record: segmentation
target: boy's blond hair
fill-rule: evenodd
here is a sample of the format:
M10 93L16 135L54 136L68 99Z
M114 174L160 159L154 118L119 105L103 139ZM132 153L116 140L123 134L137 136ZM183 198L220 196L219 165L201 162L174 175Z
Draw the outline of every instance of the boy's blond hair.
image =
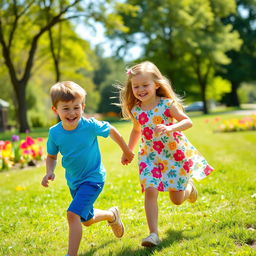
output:
M127 79L126 84L122 87L119 86L120 92L120 103L122 110L123 117L127 119L133 119L133 116L131 112L132 108L137 104L139 104L139 100L133 95L132 88L131 78L136 75L141 74L151 74L153 81L160 87L156 91L157 96L169 98L173 100L177 107L183 110L182 100L174 91L171 85L171 83L166 77L162 75L160 71L155 64L149 61L144 61L144 62L137 64L133 66L127 70Z
M83 88L74 82L70 81L61 81L63 82L59 82L53 85L50 90L50 94L52 102L53 107L57 107L57 103L60 101L64 101L69 102L67 101L72 101L77 98L80 98L84 104L85 100L86 94L86 92Z

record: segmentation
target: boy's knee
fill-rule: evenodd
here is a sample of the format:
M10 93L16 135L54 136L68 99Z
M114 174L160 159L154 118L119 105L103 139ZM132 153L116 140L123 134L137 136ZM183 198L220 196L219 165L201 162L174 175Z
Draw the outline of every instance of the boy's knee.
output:
M93 218L89 220L81 223L83 224L83 225L88 227L92 225L93 223Z

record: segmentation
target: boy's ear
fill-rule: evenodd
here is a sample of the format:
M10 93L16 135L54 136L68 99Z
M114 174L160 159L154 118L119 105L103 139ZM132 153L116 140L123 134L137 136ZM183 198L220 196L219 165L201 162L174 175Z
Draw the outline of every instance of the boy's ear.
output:
M86 104L84 103L82 103L82 110L84 110L86 106Z
M54 113L58 115L57 110L55 106L52 106L52 109Z

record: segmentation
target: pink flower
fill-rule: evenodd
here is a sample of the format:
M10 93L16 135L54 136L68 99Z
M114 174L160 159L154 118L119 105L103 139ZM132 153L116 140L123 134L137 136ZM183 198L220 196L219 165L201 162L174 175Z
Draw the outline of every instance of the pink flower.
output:
M140 114L138 118L139 118L139 122L142 126L143 125L149 120L147 114L144 112Z
M142 135L144 135L147 140L153 139L152 138L153 130L148 127L145 127L142 131Z
M177 143L179 143L179 141L178 137L182 136L180 132L174 132L173 135L174 138Z
M40 137L38 138L37 139L38 142L43 142L44 139Z
M207 177L214 169L210 166L208 164L204 170L204 172L206 175Z
M26 141L28 145L29 146L33 145L35 143L32 137L28 136L26 137Z
M164 144L160 141L154 141L153 146L153 147L158 153L159 155L164 147Z
M175 154L173 155L175 160L176 161L182 161L185 157L185 153L184 155L183 151L179 150L176 150Z
M166 109L164 113L165 116L167 117L171 117L170 113L170 109Z
M139 166L140 174L141 174L143 170L147 167L147 164L145 162L141 162Z
M21 149L25 149L29 146L27 142L26 141L22 143L21 142L20 147Z
M159 183L158 190L159 191L164 191L164 187L162 181Z
M183 167L186 171L188 173L190 169L190 167L194 166L193 165L193 161L190 159L184 163Z
M159 169L159 168L154 167L152 171L151 172L154 178L161 178L162 176L162 174L160 170Z

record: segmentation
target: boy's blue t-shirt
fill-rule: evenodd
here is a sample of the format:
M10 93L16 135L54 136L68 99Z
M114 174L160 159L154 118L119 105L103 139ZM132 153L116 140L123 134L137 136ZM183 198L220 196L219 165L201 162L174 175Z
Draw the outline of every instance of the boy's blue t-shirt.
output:
M57 155L59 151L62 156L62 165L66 171L65 175L67 180L67 183L70 189L75 189L82 183L86 181L95 182L104 182L106 174L105 169L101 161L101 157L97 137L98 136L108 137L110 132L110 123L103 121L99 121L94 118L87 119L82 116L76 129L70 131L66 130L62 127L62 121L50 128L47 144L47 153L53 155Z

